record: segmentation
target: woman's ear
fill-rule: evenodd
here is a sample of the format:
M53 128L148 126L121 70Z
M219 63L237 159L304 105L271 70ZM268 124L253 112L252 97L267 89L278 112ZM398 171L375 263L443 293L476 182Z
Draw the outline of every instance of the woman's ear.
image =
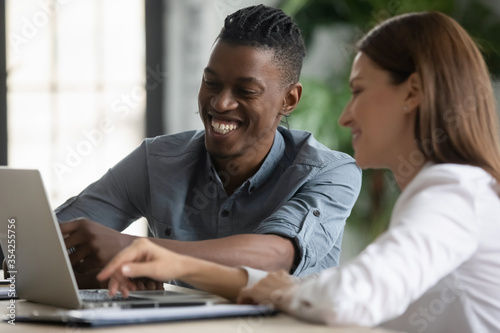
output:
M422 82L419 74L415 72L410 75L408 79L407 78L408 92L404 103L405 107L405 112L411 112L417 109L420 105L423 91L422 90Z
M289 115L295 108L298 104L300 100L302 92L302 87L301 83L297 82L289 87L286 95L283 101L282 112L279 113L282 115Z

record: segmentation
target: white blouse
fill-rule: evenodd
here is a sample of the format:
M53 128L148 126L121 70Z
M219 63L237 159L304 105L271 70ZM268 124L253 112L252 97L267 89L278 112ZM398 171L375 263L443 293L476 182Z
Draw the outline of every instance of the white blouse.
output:
M454 164L427 164L404 190L395 205L388 230L367 247L360 255L340 267L330 268L301 282L300 286L294 290L289 307L291 313L299 318L331 325L348 325L379 326L413 332L500 332L500 188L495 180L481 168ZM249 270L250 280L254 284L256 273Z

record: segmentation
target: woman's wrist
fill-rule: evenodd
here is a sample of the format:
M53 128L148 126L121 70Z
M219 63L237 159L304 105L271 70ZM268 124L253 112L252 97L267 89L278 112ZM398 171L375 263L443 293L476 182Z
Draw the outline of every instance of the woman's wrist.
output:
M244 269L236 267L231 267L192 257L181 255L177 261L179 265L179 274L176 278L197 288L203 290L222 296L230 300L234 300L238 295L240 290L245 287L248 279L247 273Z
M171 277L174 279L185 280L195 279L202 272L202 268L199 263L200 260L196 258L180 254L177 254L177 257L175 258L174 265L175 277ZM167 270L171 271L172 267Z

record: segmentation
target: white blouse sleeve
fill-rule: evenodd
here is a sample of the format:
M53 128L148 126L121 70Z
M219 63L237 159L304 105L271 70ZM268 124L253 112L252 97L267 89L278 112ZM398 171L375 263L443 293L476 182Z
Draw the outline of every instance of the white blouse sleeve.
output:
M240 266L238 267L246 271L248 276L248 279L246 287L251 287L264 278L268 275L268 271L264 271L245 266Z
M340 267L328 269L314 278L305 281L294 292L287 310L294 315L306 320L336 325L355 325L373 326L402 314L408 306L428 289L470 257L478 246L474 199L474 182L463 184L458 176L439 168L430 168L423 171L413 180L400 197L394 209L389 230L370 245L356 258Z

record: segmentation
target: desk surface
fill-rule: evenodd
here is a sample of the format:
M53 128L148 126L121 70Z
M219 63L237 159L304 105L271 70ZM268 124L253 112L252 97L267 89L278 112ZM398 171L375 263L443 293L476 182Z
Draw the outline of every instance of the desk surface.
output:
M166 332L164 331L186 333L194 332L215 333L253 333L282 332L293 333L297 332L320 333L324 332L335 333L389 333L394 331L356 327L333 328L321 325L311 324L281 313L277 315L269 317L245 317L201 320L178 322L170 322L150 324L118 326L114 327L96 328L85 328L61 325L41 324L33 324L16 322L14 326L2 320L8 312L9 301L0 301L0 332L4 333L15 332L38 332L45 333L52 332L79 333L84 331L93 332L136 332L139 328L141 333L158 332ZM16 314L21 315L32 312L35 310L40 312L57 310L57 308L40 304L33 303L22 300L16 300ZM165 284L165 289L190 293L203 293L195 290Z
M374 329L349 327L351 328L335 328L303 322L284 314L277 314L279 315L264 318L260 317L215 319L180 322L158 323L154 324L134 325L100 328L84 328L60 325L46 325L38 324L18 323L14 326L4 322L0 322L0 330L2 333L17 332L39 332L43 333L54 332L76 333L85 331L92 332L132 332L136 333L139 329L141 333L158 332L182 332L226 333L262 333L273 332L301 333L305 332L312 333L320 333L324 332L335 333L388 333L393 331ZM35 309L44 311L52 307L16 300L16 311L21 314ZM7 312L8 301L0 301L0 312L2 319Z

